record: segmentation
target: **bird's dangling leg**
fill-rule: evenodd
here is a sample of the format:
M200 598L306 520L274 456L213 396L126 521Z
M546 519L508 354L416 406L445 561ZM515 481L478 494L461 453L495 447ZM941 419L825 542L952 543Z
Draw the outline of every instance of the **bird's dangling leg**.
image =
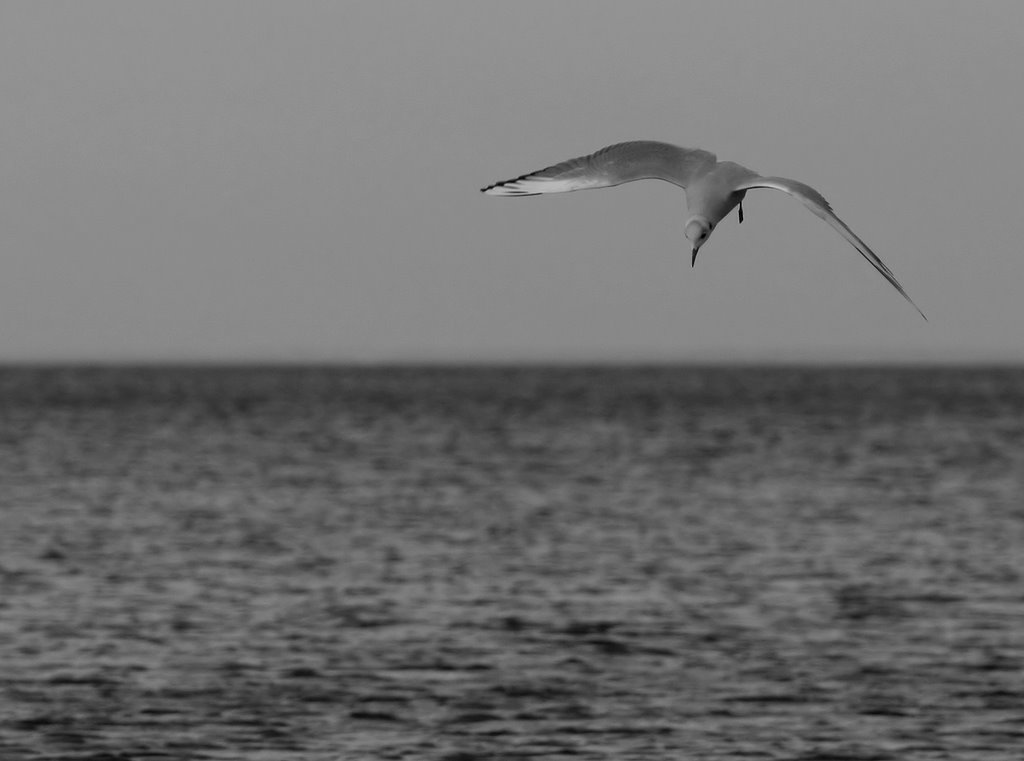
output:
M742 200L738 205L738 215L739 223L742 224L744 218L742 204Z

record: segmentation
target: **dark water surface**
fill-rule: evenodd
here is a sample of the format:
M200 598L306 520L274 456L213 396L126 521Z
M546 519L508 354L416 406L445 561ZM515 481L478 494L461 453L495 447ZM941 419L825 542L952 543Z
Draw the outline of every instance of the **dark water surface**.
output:
M948 369L150 369L0 369L0 759L319 761L329 759L755 759L1020 761L1024 756L1024 371Z

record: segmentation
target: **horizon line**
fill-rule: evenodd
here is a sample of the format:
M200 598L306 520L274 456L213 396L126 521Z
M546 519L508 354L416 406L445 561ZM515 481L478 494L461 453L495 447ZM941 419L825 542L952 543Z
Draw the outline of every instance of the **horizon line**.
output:
M240 357L218 358L191 357L83 358L0 358L0 369L52 369L183 368L382 368L540 368L544 367L559 368L702 367L851 367L926 368L930 367L969 368L1024 368L1024 359L1007 357L952 358L916 357L895 358L879 357L718 357L709 356L679 357L633 357L625 358L591 357L554 358L548 357L453 357L331 358L278 358Z

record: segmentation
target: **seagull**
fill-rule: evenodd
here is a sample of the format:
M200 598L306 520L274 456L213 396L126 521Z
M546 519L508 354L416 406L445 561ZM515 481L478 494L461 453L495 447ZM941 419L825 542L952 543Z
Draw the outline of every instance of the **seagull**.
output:
M685 191L690 215L685 224L685 236L692 244L691 266L695 265L697 254L715 228L734 207L738 207L738 222L743 223L743 200L748 190L758 188L780 190L801 201L810 211L830 225L844 238L927 320L888 267L833 211L827 200L816 189L797 181L776 176L765 177L737 163L717 160L716 154L701 149L687 148L656 141L632 141L610 145L591 154L568 160L540 170L481 188L482 193L494 196L527 196L615 186L640 179L661 179L682 187Z

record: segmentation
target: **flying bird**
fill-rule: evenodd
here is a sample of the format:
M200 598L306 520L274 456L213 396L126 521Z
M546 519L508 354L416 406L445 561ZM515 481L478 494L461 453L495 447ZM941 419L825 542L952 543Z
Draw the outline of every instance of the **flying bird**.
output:
M482 188L484 194L496 196L526 196L614 186L641 179L661 179L682 187L685 191L690 215L685 224L685 235L692 245L691 267L695 265L697 254L715 228L734 207L738 207L738 222L743 223L743 201L747 190L761 188L780 190L801 201L809 210L836 230L927 320L888 267L833 211L827 200L815 189L801 182L780 177L765 177L737 163L718 161L716 155L706 150L687 148L657 141L630 141L611 145L590 154Z

